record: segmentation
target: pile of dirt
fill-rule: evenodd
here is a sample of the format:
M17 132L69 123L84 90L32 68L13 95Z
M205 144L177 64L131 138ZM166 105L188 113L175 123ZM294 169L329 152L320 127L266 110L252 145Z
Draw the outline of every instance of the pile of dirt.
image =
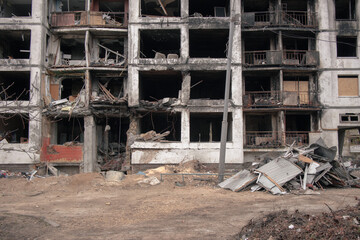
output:
M334 211L328 206L329 212L318 215L312 215L301 213L297 210L293 213L289 213L285 210L278 212L272 213L256 221L252 220L233 238L237 240L242 239L322 239L360 239L360 201L356 207L348 207L342 210Z

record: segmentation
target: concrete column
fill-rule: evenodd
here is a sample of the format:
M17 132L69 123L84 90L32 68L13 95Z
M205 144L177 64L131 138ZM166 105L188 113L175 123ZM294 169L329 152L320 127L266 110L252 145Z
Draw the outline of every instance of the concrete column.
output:
M84 133L83 162L83 166L84 164L83 171L86 172L92 172L96 170L97 153L96 132L96 126L95 121L93 116L87 116L85 117L84 118Z
M186 62L189 57L189 29L188 25L182 25L181 28L181 42L180 57L182 61L182 62Z
M188 109L184 109L181 113L181 141L184 145L188 146L190 142L190 112Z
M242 67L240 66L233 66L232 69L232 76L231 89L232 93L231 94L231 98L234 104L237 105L242 105L242 98L243 94L242 85Z
M189 16L189 0L181 0L181 17L184 18Z
M188 102L190 98L190 94L191 78L190 74L188 72L183 74L183 78L181 92L181 103L186 105Z
M278 116L279 122L279 133L281 137L281 141L282 145L285 145L286 143L286 134L285 136L286 128L285 119L285 115L284 111L280 111L279 114L279 118Z

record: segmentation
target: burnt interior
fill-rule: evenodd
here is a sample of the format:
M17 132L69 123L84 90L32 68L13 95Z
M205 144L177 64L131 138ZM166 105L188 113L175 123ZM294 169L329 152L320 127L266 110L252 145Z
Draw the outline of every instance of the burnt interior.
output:
M32 12L32 1L30 0L7 0L5 1L1 1L0 12L0 17L10 18L13 17L22 17L31 16Z
M357 37L338 36L337 39L337 57L356 57L357 55Z
M15 71L9 72L5 71L7 72L1 72L0 79L0 101L12 101L17 100L28 101L30 96L30 72L23 72Z
M61 81L61 98L67 98L70 96L76 97L80 92L84 85L84 80L81 78L66 78Z
M189 0L189 14L193 16L196 16L196 14L200 14L204 17L224 17L229 16L229 0Z
M149 112L145 114L144 114L142 118L140 120L140 131L141 133L145 133L152 130L156 132L157 133L163 133L167 131L171 131L169 135L165 137L166 140L171 141L181 141L181 113L158 112Z
M226 75L226 71L190 71L191 80L190 99L224 99L225 85Z
M60 48L63 54L62 57L63 59L72 60L84 60L85 58L85 53L84 38L63 38L61 39Z
M30 55L30 47L31 31L29 30L21 31L15 30L11 31L7 30L1 30L0 33L0 59L29 59Z
M335 8L336 20L356 20L356 9L355 0L335 0Z
M180 57L180 29L175 30L140 30L140 52L141 58L154 58L157 51L158 52L166 55L169 54L176 54Z
M141 0L141 12L142 16L154 16L179 17L181 14L181 0L172 0L162 1L161 4L156 0Z
M57 144L63 144L67 142L78 142L83 143L84 141L84 119L80 117L72 117L70 118L62 118L59 120L55 120L57 127Z
M228 29L189 29L189 54L191 58L226 58L226 46L228 41L229 31Z
M5 139L9 143L22 143L27 142L27 140L29 136L29 115L27 114L0 114L0 137L1 141Z

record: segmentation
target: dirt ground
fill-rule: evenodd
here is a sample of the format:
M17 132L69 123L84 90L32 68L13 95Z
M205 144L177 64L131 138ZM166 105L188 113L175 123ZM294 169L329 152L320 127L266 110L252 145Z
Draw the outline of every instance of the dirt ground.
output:
M360 196L360 189L330 189L319 191L321 195L297 195L291 194L280 196L275 196L265 192L244 192L236 193L216 187L212 181L203 181L208 177L193 177L185 178L185 186L175 182L181 182L181 176L166 176L163 182L155 186L137 183L145 177L141 175L128 175L122 182L106 182L100 174L93 173L70 176L35 178L29 183L25 178L0 178L0 239L232 239L252 219L260 218L270 213L283 210L290 212L297 211L313 215L329 211L328 204L334 211L356 205Z

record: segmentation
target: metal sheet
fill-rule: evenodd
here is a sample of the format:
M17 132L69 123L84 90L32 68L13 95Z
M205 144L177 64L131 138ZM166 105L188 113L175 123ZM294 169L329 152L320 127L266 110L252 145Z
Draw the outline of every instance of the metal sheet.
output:
M220 183L219 185L221 188L225 188L230 189L233 191L239 191L245 188L256 181L257 177L256 175L247 170L242 170L230 178Z

